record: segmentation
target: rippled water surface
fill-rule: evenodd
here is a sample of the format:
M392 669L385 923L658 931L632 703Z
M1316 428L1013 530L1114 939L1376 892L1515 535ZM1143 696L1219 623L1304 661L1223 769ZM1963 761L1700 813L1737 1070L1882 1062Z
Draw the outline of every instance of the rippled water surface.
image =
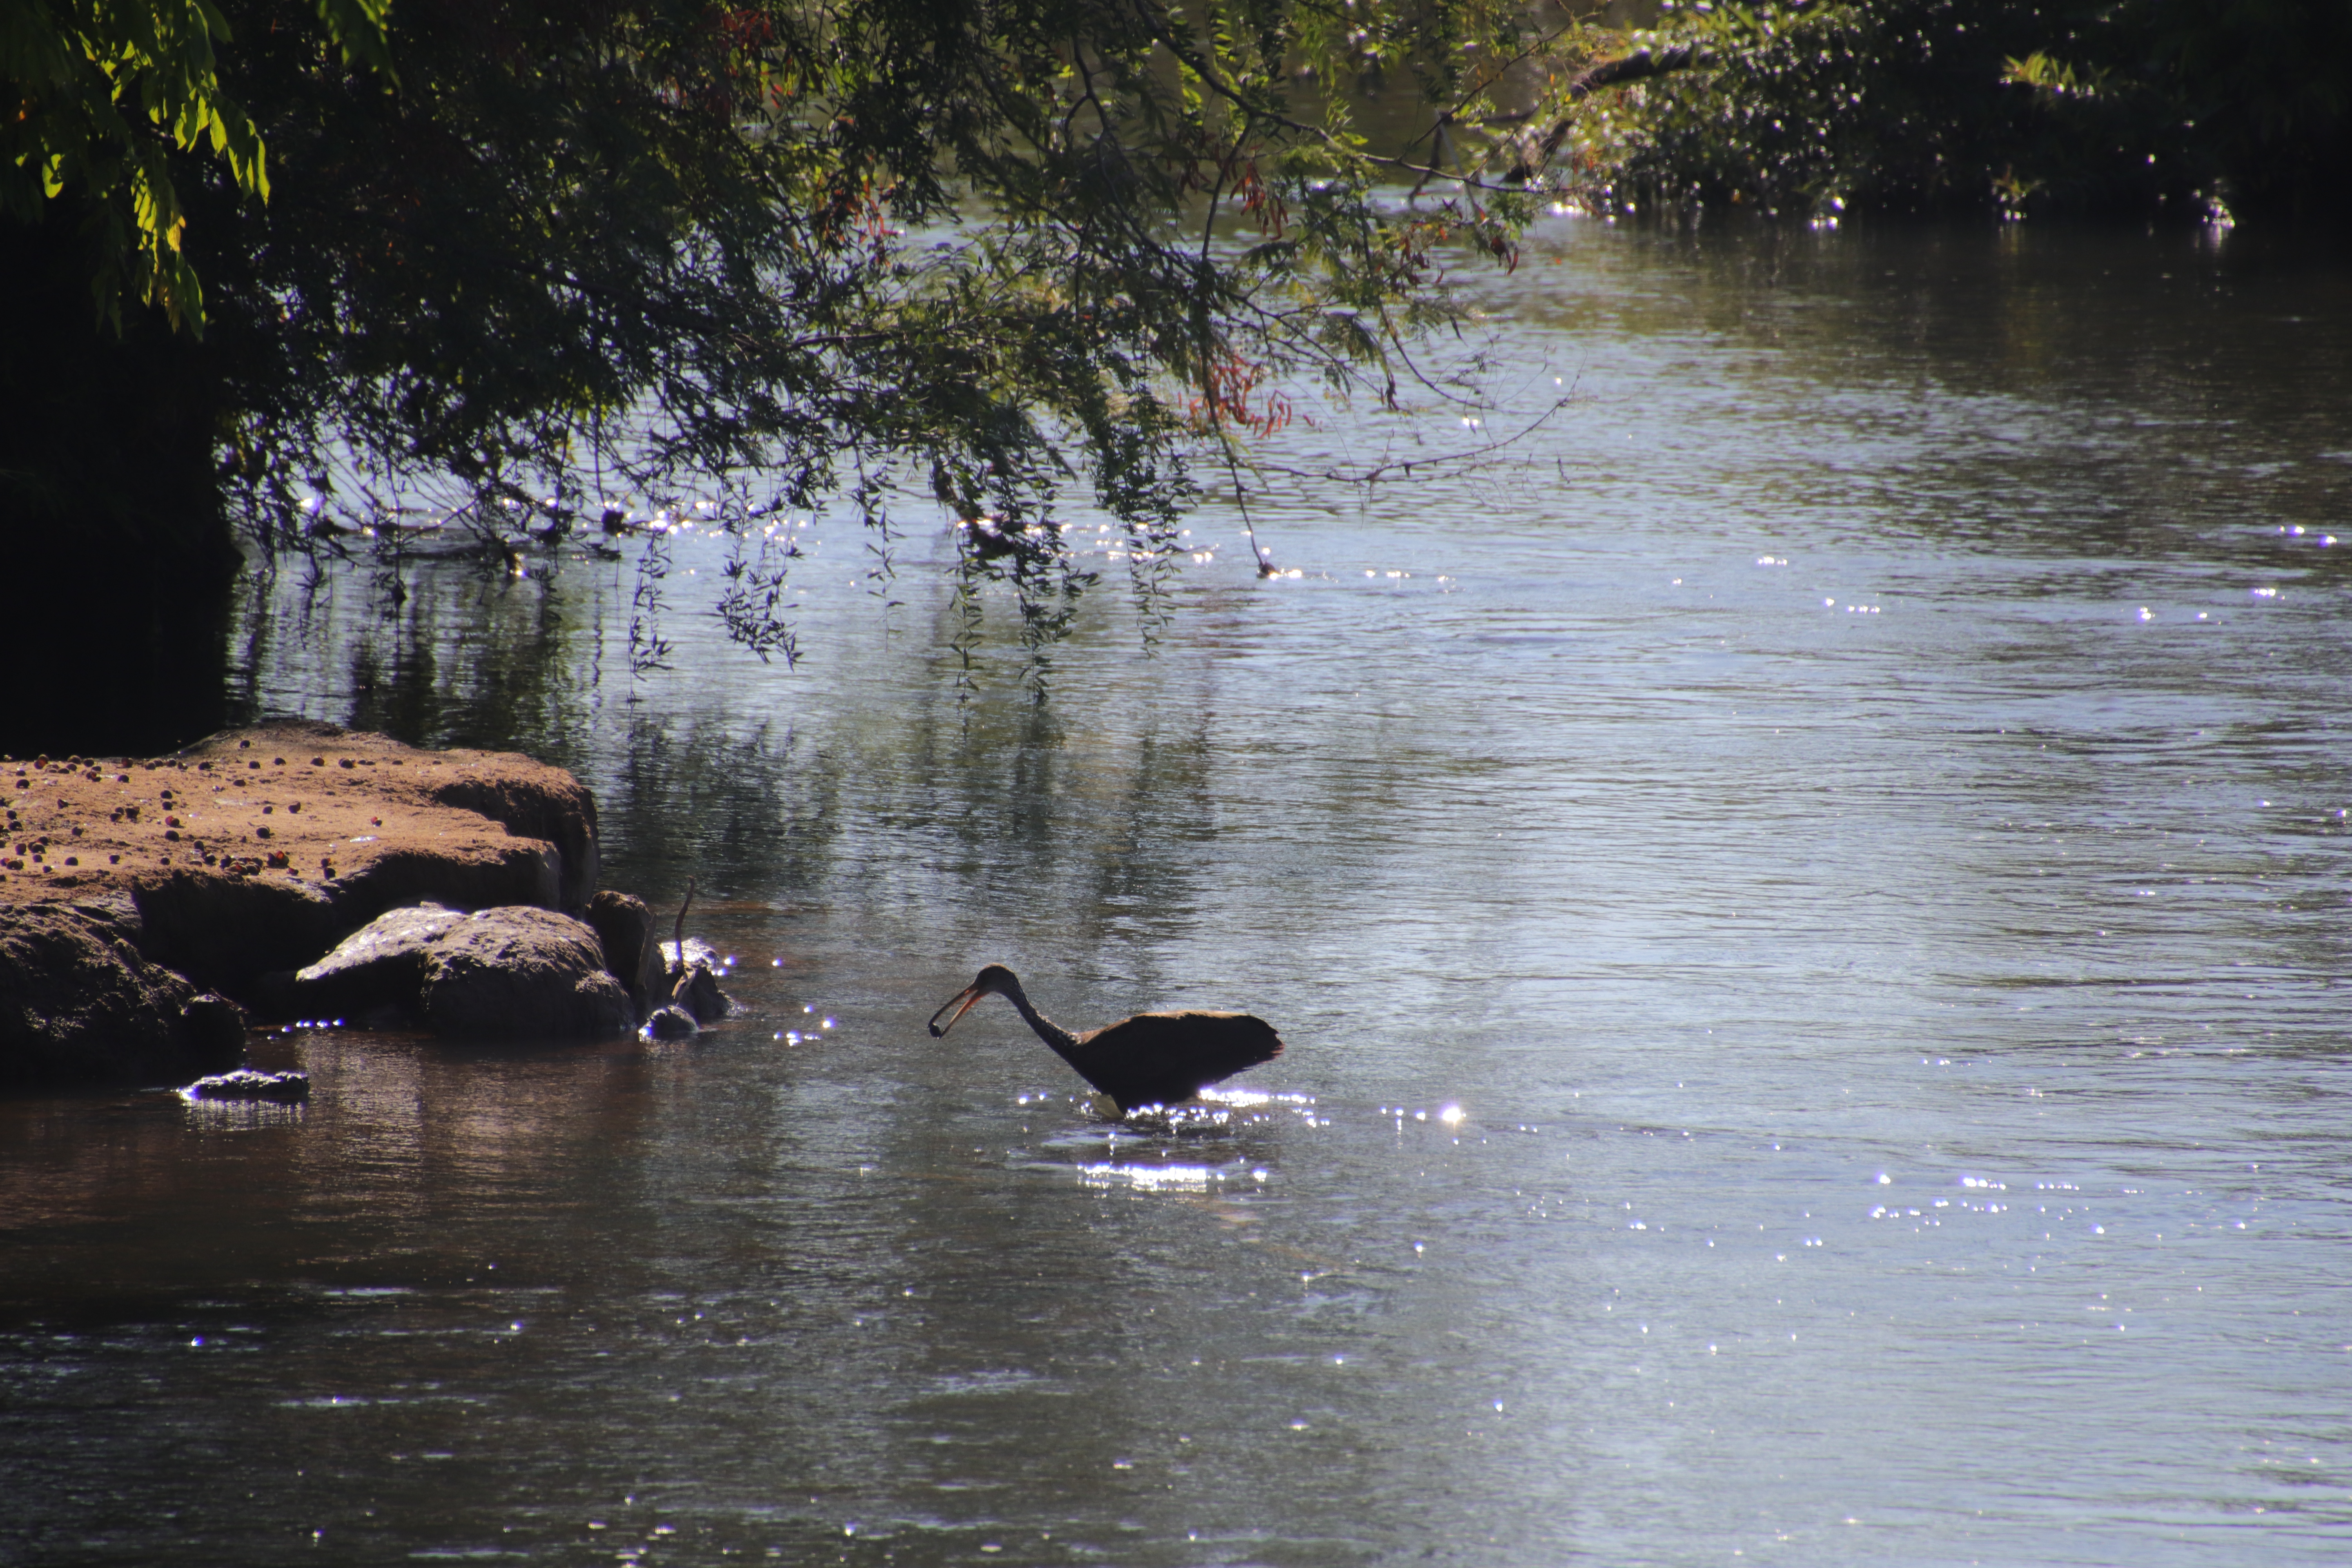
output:
M863 539L824 516L799 531L800 668L761 670L700 618L719 547L681 537L667 589L678 668L630 680L627 568L580 562L515 583L422 568L403 607L369 569L289 570L246 607L236 703L558 760L598 791L612 882L667 908L698 876L697 926L735 955L740 1016L688 1046L481 1049L336 1031L268 1037L256 1057L315 1075L307 1110L224 1112L151 1093L0 1104L0 1561L1028 1563L2332 1563L2352 1560L2352 964L2344 831L2352 802L2352 289L2343 270L2211 239L2008 232L1684 239L1561 222L1510 279L1480 276L1503 407L1318 416L1266 451L1276 469L1454 451L1572 401L1491 464L1357 492L1270 475L1255 519L1284 577L1257 581L1231 510L1207 509L1150 658L1111 566L1035 704L993 603L974 698L959 700L944 531L910 531L879 595ZM922 1021L985 960L1012 963L1047 1012L1080 1026L1153 1005L1241 1006L1276 1022L1290 1049L1181 1127L1113 1126L999 1001L933 1041Z

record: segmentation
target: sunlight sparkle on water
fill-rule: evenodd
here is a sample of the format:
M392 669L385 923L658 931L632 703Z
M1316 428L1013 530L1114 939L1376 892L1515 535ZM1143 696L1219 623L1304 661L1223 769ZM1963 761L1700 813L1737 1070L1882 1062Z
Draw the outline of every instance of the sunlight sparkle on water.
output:
M1135 1165L1105 1163L1079 1166L1080 1178L1088 1185L1109 1186L1123 1184L1142 1191L1204 1191L1223 1178L1224 1173L1214 1167L1195 1165Z

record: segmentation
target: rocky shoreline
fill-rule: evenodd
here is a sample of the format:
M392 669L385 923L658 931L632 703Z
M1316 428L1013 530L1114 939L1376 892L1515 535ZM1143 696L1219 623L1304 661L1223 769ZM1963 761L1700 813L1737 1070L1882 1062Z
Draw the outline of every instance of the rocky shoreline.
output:
M515 753L417 750L382 736L309 721L283 721L217 734L170 757L0 760L0 1090L100 1084L174 1084L239 1064L247 1024L329 1017L458 1036L589 1039L625 1036L677 999L703 1020L725 1009L705 955L675 973L641 900L596 888L600 860L594 799L570 773Z

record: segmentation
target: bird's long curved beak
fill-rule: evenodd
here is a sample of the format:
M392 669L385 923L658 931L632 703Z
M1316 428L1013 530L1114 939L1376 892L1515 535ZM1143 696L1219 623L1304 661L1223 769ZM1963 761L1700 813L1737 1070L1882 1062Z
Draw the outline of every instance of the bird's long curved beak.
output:
M966 989L949 1000L932 1017L928 1026L930 1035L935 1037L943 1037L962 1016L987 993L976 985ZM947 1016L944 1024L940 1020L943 1015Z

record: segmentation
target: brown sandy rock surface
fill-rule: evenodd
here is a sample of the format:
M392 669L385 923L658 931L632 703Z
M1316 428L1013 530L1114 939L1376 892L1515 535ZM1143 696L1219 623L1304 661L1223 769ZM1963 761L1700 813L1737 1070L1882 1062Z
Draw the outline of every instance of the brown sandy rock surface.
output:
M128 894L141 917L132 939L143 955L205 984L247 996L261 973L308 965L383 910L425 899L464 908L517 905L580 910L593 892L599 866L594 805L589 792L566 772L510 752L419 751L383 737L301 721L224 732L173 756L142 760L76 758L0 761L0 906Z

